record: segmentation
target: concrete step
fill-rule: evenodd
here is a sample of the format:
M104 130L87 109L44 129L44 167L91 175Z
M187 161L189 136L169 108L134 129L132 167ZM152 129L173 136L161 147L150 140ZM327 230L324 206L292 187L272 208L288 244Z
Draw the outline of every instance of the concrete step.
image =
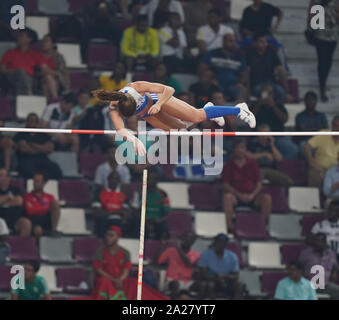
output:
M282 9L287 8L300 8L307 9L309 5L309 0L266 0L265 2L269 3Z

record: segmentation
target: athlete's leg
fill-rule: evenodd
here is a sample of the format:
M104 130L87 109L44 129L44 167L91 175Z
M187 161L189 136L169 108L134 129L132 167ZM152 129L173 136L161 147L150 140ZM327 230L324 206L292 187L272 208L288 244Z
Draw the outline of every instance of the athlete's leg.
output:
M144 118L147 122L155 128L161 129L167 131L171 130L172 129L178 129L178 130L187 128L186 124L180 120L169 115L161 110L159 113L153 116L148 117Z

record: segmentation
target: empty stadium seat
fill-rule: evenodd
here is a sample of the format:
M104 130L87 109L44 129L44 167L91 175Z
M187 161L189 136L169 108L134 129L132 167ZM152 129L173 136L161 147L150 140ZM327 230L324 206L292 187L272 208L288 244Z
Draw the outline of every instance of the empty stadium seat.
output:
M239 281L245 285L248 292L250 296L262 296L261 289L261 285L260 278L263 272L259 271L240 270L239 275Z
M296 159L287 159L279 162L277 166L277 169L287 175L294 181L295 185L305 185L307 181L307 178L306 165L304 160Z
M301 112L305 109L304 105L300 103L290 103L285 105L286 109L288 113L288 120L285 124L285 127L294 129L296 125L296 122L295 122L297 114Z
M106 162L107 158L106 156L101 154L81 153L79 159L79 165L80 173L84 175L86 178L93 179L95 174L95 172L98 166L103 163Z
M242 247L240 242L228 242L226 246L227 249L231 251L237 255L240 267L243 267L244 265L242 257Z
M60 268L56 269L57 285L58 287L63 289L64 292L75 293L84 293L89 292L90 284L90 278L89 271L83 268L77 267L72 268Z
M66 15L70 14L68 0L60 0L56 1L44 0L38 0L38 5L39 11L46 14L55 15Z
M317 222L324 220L324 216L320 215L314 216L309 216L307 215L302 217L302 235L305 236L309 235L310 234L313 227Z
M190 203L193 204L196 210L217 210L221 209L221 191L218 185L214 184L210 184L204 183L206 184L191 184L189 188Z
M61 180L59 183L59 189L60 199L65 202L67 206L78 206L82 207L89 206L91 203L90 185L86 181L78 180Z
M16 48L16 43L14 42L0 42L0 58L1 60L3 56L6 51L12 49Z
M16 112L17 118L22 119L22 120L26 119L27 115L31 113L35 113L40 117L41 117L45 108L47 104L47 100L46 97L42 96L32 96L18 95L16 99Z
M186 183L165 183L163 182L158 184L158 189L163 189L167 194L169 198L170 204L171 207L177 209L192 209L193 207L189 202L189 198L188 191L189 185Z
M103 44L90 44L88 48L88 54L87 59L89 68L96 69L112 69L117 59L117 48L111 45Z
M261 291L271 297L273 297L274 296L277 285L279 282L281 280L287 276L287 274L282 272L264 272L261 277Z
M227 234L227 228L226 217L224 213L218 212L195 212L194 216L195 218L195 232L198 236L203 237L212 238L216 236L217 234L222 233Z
M55 267L47 265L42 265L39 270L38 275L43 277L46 281L48 286L48 289L52 292L61 292L62 290L62 289L57 287L56 274Z
M286 193L284 189L284 188L272 186L264 186L262 190L262 192L264 192L270 194L272 199L272 212L287 212L288 210L288 206L286 197Z
M236 216L235 231L236 235L240 238L255 239L266 239L268 236L265 219L262 215L253 213L237 213Z
M69 72L70 82L70 89L73 91L78 91L78 90L86 88L89 81L90 74L86 71L76 71L74 70Z
M290 79L292 78L288 79L288 86L290 95L293 97L293 101L294 103L298 103L300 101L299 92L299 87L298 80L296 79ZM289 108L286 105L287 109ZM286 127L286 124L285 125Z
M208 249L211 243L211 240L206 238L197 238L194 243L192 247L192 250L194 250L201 254L204 250Z
M78 170L77 154L72 152L64 152L58 151L50 154L48 156L51 161L55 162L60 166L58 167L62 168L63 177L80 177Z
M132 200L133 202L136 193L141 194L142 190L142 184L138 182L132 182L127 185L126 192L127 198Z
M78 262L89 263L93 261L96 251L99 248L103 245L103 243L102 239L96 238L89 238L85 237L87 238L82 238L74 239L73 245L73 249L74 257Z
M253 3L249 0L231 0L230 11L230 16L232 20L239 21L241 20L244 9L252 4Z
M282 264L284 264L286 265L291 262L297 260L302 250L306 248L306 245L302 243L297 243L293 244L286 244L282 245L281 249L282 259Z
M83 209L67 208L62 208L60 214L60 219L57 227L57 231L61 232L67 235L87 235L92 233L86 229L86 222L85 213Z
M58 180L48 180L44 188L44 192L51 194L55 197L56 201L60 199L59 194ZM33 189L33 181L34 180L30 179L28 181L27 179L27 184L26 188L27 192L31 192Z
M35 31L38 35L38 39L42 39L47 33L48 35L50 31L49 28L49 19L48 17L34 16L29 16L27 17L26 18L26 27L27 27Z
M259 268L268 268L270 269L281 268L285 267L281 263L280 247L278 243L258 242L250 242L248 246L248 256L249 266Z
M275 214L270 216L269 227L270 236L277 239L286 240L298 240L302 238L301 233L301 217L297 215L288 214L288 215L285 214L281 215Z
M26 237L10 236L6 240L10 246L10 250L9 257L12 260L16 261L39 260L39 258L37 242L36 238L30 237Z
M197 75L193 74L176 73L172 75L172 76L179 81L180 85L181 85L182 91L187 92L189 91L189 87L193 84L199 81Z
M318 188L306 187L289 187L289 208L294 211L301 213L321 212L320 205L320 197Z
M169 214L168 221L168 225L170 234L173 235L180 236L188 232L192 232L193 217L190 213L176 212L172 212Z
M121 238L119 241L119 246L129 251L130 255L131 263L135 265L138 264L139 260L139 239L133 239Z
M61 53L64 57L66 61L66 64L68 68L86 68L86 65L82 63L80 50L80 46L79 44L59 43L58 42L57 46L59 53Z
M14 108L11 104L9 97L5 96L0 96L0 111L1 109L0 116L0 120L11 120L15 119L15 115Z
M68 263L75 262L72 258L72 238L62 237L58 238L42 237L40 239L40 256L42 260L47 261L53 263L60 263L58 262Z
M10 284L11 280L14 275L10 273L11 269L11 267L9 266L4 266L0 265L0 291L7 291L7 292L11 289L11 285Z

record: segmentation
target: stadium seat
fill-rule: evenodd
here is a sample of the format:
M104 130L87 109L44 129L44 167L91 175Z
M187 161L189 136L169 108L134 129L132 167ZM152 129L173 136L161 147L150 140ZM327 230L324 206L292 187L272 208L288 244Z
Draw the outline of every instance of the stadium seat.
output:
M190 203L193 204L196 210L208 210L212 211L221 209L221 191L218 185L205 183L206 184L191 184L189 188L189 193Z
M0 106L1 110L0 115L0 120L11 120L15 119L15 115L14 108L11 104L9 97L5 96L0 96Z
M61 53L64 57L66 61L66 64L68 68L86 68L87 66L81 62L80 44L79 46L79 44L59 43L58 42L57 46L59 53Z
M292 78L288 79L288 84L289 92L293 98L293 102L296 103L298 103L300 101L299 92L299 87L298 80L296 79L290 79ZM286 124L285 125L286 127Z
M194 250L201 254L204 250L208 249L211 243L211 240L206 238L196 238L196 239L192 247L192 250Z
M139 239L133 239L121 238L119 241L119 246L127 250L130 254L131 263L135 265L138 264L139 260Z
M227 228L226 217L224 213L218 212L195 212L194 216L195 218L195 232L198 236L202 237L211 238L215 237L217 234L222 233L227 234Z
M175 179L174 174L174 170L175 166L170 164L167 164L165 165L160 164L158 165L162 171L164 177L166 181L174 181Z
M173 235L180 236L188 232L192 232L193 217L192 217L191 213L180 212L176 212L174 211L169 214L168 221L168 225L170 234Z
M60 199L65 202L67 206L76 206L83 207L91 205L91 200L90 187L87 181L77 180L61 180L59 183L59 189Z
M281 268L285 267L281 263L280 247L278 243L258 242L250 242L248 246L248 256L249 266L257 268L268 268L270 269Z
M73 91L78 91L81 89L82 89L86 88L89 81L90 74L86 71L78 71L74 70L69 72L70 80L70 89Z
M107 69L111 70L115 63L117 59L117 48L111 45L103 44L90 44L88 48L88 54L87 59L88 63L88 67L92 69Z
M285 127L290 128L294 129L293 130L293 132L296 125L296 122L295 122L297 114L301 112L305 109L304 105L300 103L290 103L285 105L286 109L288 113L288 120L285 124Z
M12 277L15 275L10 273L11 268L10 266L6 266L0 265L0 291L4 291L8 292L11 288L11 286L10 284Z
M38 6L38 0L26 0L26 14L31 15L35 15L39 13Z
M306 245L302 243L297 243L293 244L286 244L282 245L281 249L282 259L282 264L288 265L287 264L290 262L297 260L302 250L306 248Z
M58 238L44 237L40 237L40 256L42 260L47 261L53 263L71 263L75 261L72 258L72 238L62 237Z
M241 20L244 9L252 4L253 3L249 0L231 0L230 12L230 16L232 20L236 21L240 21Z
M237 255L240 267L244 267L244 265L242 257L242 247L240 242L228 242L226 248L231 251L235 253Z
M33 30L37 33L38 37L39 40L43 38L47 33L48 35L50 31L49 28L49 19L48 17L34 16L27 16L26 19L26 27L27 27Z
M128 199L131 199L132 203L137 192L140 195L142 191L142 184L138 182L132 182L128 184L126 190L126 194Z
M45 108L47 104L47 100L46 97L42 96L32 96L18 95L16 99L16 112L17 118L22 119L20 120L25 120L28 114L32 113L36 113L39 117L41 117Z
M16 47L16 43L14 42L0 42L0 58L1 60L4 54L7 50L14 49Z
M286 192L285 192L284 188L272 186L264 186L262 190L262 192L264 192L270 194L272 198L272 212L278 212L282 213L283 212L287 212L289 208L288 208L286 196Z
M162 249L165 250L165 247L161 244L160 240L146 240L145 243L145 248L144 253L145 261L146 259L149 263L154 262L155 257L160 255L161 254L160 250Z
M181 86L183 92L188 92L191 85L199 81L197 75L193 74L176 73L172 75L172 76L178 80Z
M63 289L64 292L73 293L85 293L89 292L90 284L90 278L89 271L83 268L77 267L72 268L60 268L56 269L57 285L58 287Z
M44 192L51 194L55 197L56 201L60 199L59 194L58 180L48 180L44 188ZM27 192L31 192L33 189L33 181L34 180L30 179L28 181L27 179L27 184L26 188Z
M289 176L294 181L295 185L306 185L307 179L307 175L305 162L304 160L296 159L287 159L279 162L277 166L277 169L282 172Z
M26 191L25 187L25 183L23 179L21 178L11 178L10 186L16 188L20 191L21 194L24 194Z
M76 153L70 152L63 152L57 151L59 152L54 152L48 155L49 159L54 162L58 164L60 168L62 168L63 177L80 177L78 168L77 155Z
M304 213L312 213L321 212L320 205L320 197L318 188L306 187L289 187L289 208L295 212Z
M74 257L78 262L87 263L88 263L92 262L95 255L97 249L101 247L103 243L102 239L96 238L89 238L85 237L87 238L80 238L74 239L73 245L73 249Z
M305 236L309 235L310 234L313 227L317 222L324 220L324 216L320 215L314 216L312 216L307 215L302 217L302 235Z
M263 272L259 271L240 270L239 275L239 281L245 285L248 292L250 296L258 297L256 296L262 296L260 278Z
M37 242L36 238L31 237L27 237L9 236L6 241L7 241L10 246L10 251L9 256L10 260L15 261L40 260L39 259L39 258Z
M57 231L61 232L67 235L88 235L92 233L86 229L86 224L85 211L82 209L76 208L62 208L61 211L60 215L60 219L57 227Z
M138 81L147 81L151 82L153 81L153 77L151 73L141 72L134 72L133 75L132 80L133 78L133 82Z
M169 198L170 204L171 207L175 209L192 209L193 207L189 202L189 198L188 191L189 185L186 183L176 183L178 182L172 183L165 183L163 182L158 184L158 188L164 190L167 194Z
M76 15L80 15L83 14L84 10L88 4L89 2L90 4L91 0L68 0L69 4L69 10L72 14Z
M48 285L48 289L52 292L61 292L62 290L62 289L57 287L56 274L55 267L47 265L42 265L39 270L38 275L43 277L46 281Z
M301 219L300 215L288 214L289 215L283 214L282 215L276 214L270 216L269 227L270 236L277 239L282 240L299 240L302 238L301 233Z
M70 14L69 8L69 4L67 0L49 1L51 0L38 0L38 7L40 12L43 13L51 15L66 15Z
M86 178L93 179L95 175L95 172L98 166L103 163L106 162L107 158L106 156L101 154L81 153L79 159L79 165L80 173L86 177Z
M271 297L273 297L275 293L275 292L278 282L287 276L287 274L282 272L264 272L261 277L261 291Z
M238 238L257 239L265 239L268 237L268 233L266 229L266 223L264 218L262 215L254 213L237 213L236 215L235 232Z

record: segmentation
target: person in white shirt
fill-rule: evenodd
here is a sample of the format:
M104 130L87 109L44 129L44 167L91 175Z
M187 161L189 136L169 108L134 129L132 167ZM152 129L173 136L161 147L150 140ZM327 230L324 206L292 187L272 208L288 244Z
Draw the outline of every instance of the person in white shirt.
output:
M197 35L197 41L199 49L200 55L204 54L208 51L216 49L222 48L223 44L223 39L226 34L235 34L232 28L221 23L221 17L219 12L215 9L211 9L208 13L208 24L202 26L198 28Z

